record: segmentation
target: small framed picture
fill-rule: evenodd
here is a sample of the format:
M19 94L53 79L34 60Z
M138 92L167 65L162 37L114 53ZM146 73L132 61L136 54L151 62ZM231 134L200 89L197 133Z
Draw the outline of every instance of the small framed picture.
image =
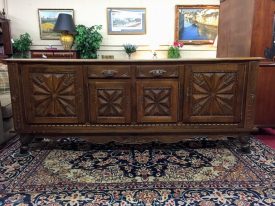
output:
M219 7L215 5L198 5L194 6L186 5L177 5L175 13L176 14L175 21L175 41L179 42L183 42L186 44L213 44L217 36L218 32Z
M111 35L141 35L146 33L146 9L144 8L107 8L107 16L108 34Z
M39 28L40 32L40 39L45 40L54 40L59 39L60 35L60 33L54 32L53 29L54 27L59 14L62 13L71 14L74 20L74 10L72 9L38 9Z

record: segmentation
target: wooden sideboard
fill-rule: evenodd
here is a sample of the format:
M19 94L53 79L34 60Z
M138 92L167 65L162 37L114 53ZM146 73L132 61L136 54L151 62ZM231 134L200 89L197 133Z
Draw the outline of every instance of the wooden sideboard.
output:
M150 60L95 60L35 59L11 59L5 60L8 64L15 129L21 135L22 145L22 152L26 152L29 141L34 134L50 135L54 138L58 135L66 134L89 135L109 135L107 140L112 141L112 135L129 135L133 137L140 135L163 135L167 137L180 134L188 136L205 136L209 137L219 135L239 136L242 143L244 151L248 151L248 140L250 132L254 130L254 115L257 71L259 58L225 58L223 59Z
M75 59L79 58L79 52L76 50L55 50L51 49L53 50L30 50L31 56L31 58L43 58L48 59L46 58L53 59Z
M274 88L275 80L275 63L271 62L261 62L260 65L258 75L257 86L257 90L256 94L257 94L256 102L255 123L256 126L262 128L267 127L271 127L275 128L275 86Z

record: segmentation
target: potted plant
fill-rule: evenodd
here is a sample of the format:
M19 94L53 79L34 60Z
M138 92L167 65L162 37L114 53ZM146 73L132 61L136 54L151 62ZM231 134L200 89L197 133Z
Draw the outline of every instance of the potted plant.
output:
M27 58L28 56L28 51L29 51L32 44L32 41L30 35L27 33L23 33L25 34L21 34L19 38L14 40L13 45L12 43L14 55L16 57Z
M102 28L102 25L95 25L91 27L87 27L83 25L77 25L76 28L77 33L76 34L75 39L76 49L80 51L80 54L81 58L87 59L89 58L96 59L97 57L97 52L100 47L101 43L102 43L103 37L99 32Z
M135 52L136 52L137 46L132 44L124 44L123 46L126 53L127 53L129 60L131 58L131 54Z
M179 58L181 57L180 52L180 48L183 47L184 44L181 42L174 42L173 46L170 46L168 50L168 58Z

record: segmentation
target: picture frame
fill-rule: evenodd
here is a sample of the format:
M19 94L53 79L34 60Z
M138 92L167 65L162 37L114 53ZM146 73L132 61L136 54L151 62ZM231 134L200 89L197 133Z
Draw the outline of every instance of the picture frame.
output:
M61 13L66 13L72 15L72 16L74 20L74 10L72 9L38 9L39 30L40 32L40 39L45 40L58 40L60 36L60 33L56 32L53 31L54 26L58 16Z
M141 35L146 34L146 9L144 8L107 8L107 24L108 34L111 35Z
M175 10L175 42L182 42L185 44L214 44L218 34L219 5L176 5Z

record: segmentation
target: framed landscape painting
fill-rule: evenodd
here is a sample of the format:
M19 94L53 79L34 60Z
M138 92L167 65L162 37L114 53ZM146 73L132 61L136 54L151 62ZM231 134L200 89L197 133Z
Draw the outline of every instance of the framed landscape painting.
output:
M176 13L175 24L175 41L183 42L186 44L213 44L217 36L218 32L219 7L215 5L202 5L198 6L182 5L177 5L175 13Z
M145 34L146 32L146 9L144 8L107 8L107 16L108 34L116 34L120 35L129 34L129 35L134 34L132 35Z
M52 40L59 39L60 35L60 33L54 32L53 29L56 22L57 18L60 13L64 13L72 15L73 19L74 17L74 10L72 9L38 9L39 26L40 32L40 38L44 40Z

